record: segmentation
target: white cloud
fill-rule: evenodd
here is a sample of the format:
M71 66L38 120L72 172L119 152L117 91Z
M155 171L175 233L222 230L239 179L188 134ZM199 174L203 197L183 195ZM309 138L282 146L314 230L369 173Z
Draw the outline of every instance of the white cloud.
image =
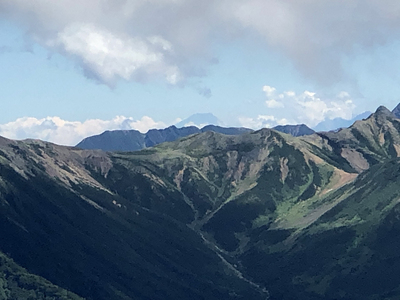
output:
M276 97L278 97L279 101L278 101L274 99L276 96L276 89L273 87L266 85L261 89L265 92L267 99L266 102L265 102L268 108L283 108L284 106L284 104L279 100L283 99L284 95L282 94L280 94Z
M229 39L253 36L258 40L262 38L268 47L279 52L291 60L296 68L304 75L318 82L330 83L347 79L341 64L344 56L350 57L356 49L362 49L367 54L373 54L374 48L400 40L400 2L393 0L360 0L332 1L310 0L306 1L290 0L286 1L274 0L203 0L151 0L147 1L133 0L85 0L78 3L74 0L1 0L0 5L0 14L25 26L28 34L41 44L74 57L86 72L92 72L97 79L107 83L110 78L122 78L139 81L149 76L161 76L174 85L189 76L199 76L198 67L210 62L215 44Z
M247 117L239 117L239 123L244 127L253 129L270 128L271 128L277 125L281 125L288 124L288 120L284 118L279 119L271 115L259 115L255 118Z
M184 126L185 127L194 126L200 129L208 125L211 125L207 123L197 124L193 122L187 122L189 123L185 123Z
M270 99L272 100L266 100L266 104L268 108L283 108L284 106L284 104L283 103L278 101L274 99Z
M129 80L136 76L144 74L148 76L157 75L163 75L169 83L176 84L180 79L180 75L177 66L169 65L165 60L165 54L172 53L172 46L169 42L158 36L153 36L146 39L134 38L129 38L129 36L117 36L111 32L97 27L91 24L77 23L73 23L58 34L56 39L47 41L46 44L51 47L60 47L64 51L80 59L92 73L102 81L110 84L114 82L119 78Z
M326 119L331 119L339 117L345 119L351 119L352 117L355 106L349 94L343 91L333 98L323 98L317 95L317 93L308 91L298 94L292 91L286 91L278 95L278 100L275 100L276 94L276 89L268 86L264 86L263 90L266 91L267 100L265 105L269 108L277 108L274 112L277 115L287 118L291 124L297 124L304 123L311 127ZM278 124L276 120L273 120L274 124ZM278 108L286 108L282 110Z
M99 134L107 130L127 130L134 129L144 133L153 128L164 128L167 126L162 122L158 122L147 116L143 116L140 120L136 120L122 116L117 116L110 120L90 119L83 122L73 121L67 121L57 117L50 117L39 119L31 117L24 117L8 123L0 125L0 135L12 139L23 139L28 138L39 139L65 145L75 145L88 136Z
M267 97L269 97L273 95L274 95L274 94L276 90L275 88L267 85L265 85L264 87L263 85L263 90L265 93Z
M269 46L292 60L295 67L305 75L321 83L331 83L347 79L341 63L344 56L351 56L357 48L367 50L363 53L373 53L374 48L399 40L400 18L400 2L393 0L384 0L380 1L372 0L327 1L313 0L304 1L292 0L285 1L275 0L251 0L245 1L231 0L226 13L227 18L231 18L239 22L244 27L257 32L262 36Z
M343 98L341 99L346 98L350 98L350 96L346 91L342 91L338 94L338 98Z

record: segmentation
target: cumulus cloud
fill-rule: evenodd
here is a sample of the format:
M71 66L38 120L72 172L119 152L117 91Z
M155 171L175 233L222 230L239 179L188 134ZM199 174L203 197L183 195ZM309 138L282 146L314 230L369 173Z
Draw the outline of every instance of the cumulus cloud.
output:
M185 123L184 126L185 127L195 126L196 127L200 129L208 125L211 125L208 123L197 124L193 122L187 122L189 123Z
M110 120L90 119L83 122L73 121L67 121L57 117L48 117L40 119L29 117L24 117L5 124L0 124L0 135L12 139L23 139L28 138L39 139L63 145L75 145L80 142L83 138L93 135L99 134L107 130L127 130L134 129L144 133L153 128L163 128L167 126L162 122L158 122L147 116L144 116L139 120L122 116L117 116Z
M315 92L305 91L298 94L292 91L287 91L278 94L275 88L266 85L263 88L267 99L265 103L268 108L274 108L275 115L285 115L287 121L293 124L297 124L304 123L311 127L326 119L332 119L336 118L351 119L355 105L349 94L344 91L341 92L333 98L323 98L322 96L318 96ZM278 108L285 108L283 110Z
M0 5L0 12L6 17L23 25L29 36L42 45L76 59L86 73L103 82L109 84L120 78L139 81L150 78L163 78L171 84L177 84L184 81L187 77L204 75L203 66L211 63L216 43L220 43L232 38L239 39L243 36L264 40L264 45L286 56L302 74L320 83L333 83L347 78L342 66L343 57L354 55L354 49L363 49L365 53L372 52L374 48L400 40L400 2L393 0L302 1L294 0L283 1L277 0L203 0L151 0L147 1L133 0L89 0L78 2L74 0L59 0L55 1L41 0L1 0Z
M193 2L184 0L156 0L146 1L132 0L128 1L120 0L89 0L78 3L74 0L63 0L55 1L39 0L35 1L23 0L2 0L0 4L0 14L21 24L25 27L28 34L33 40L52 51L58 52L75 60L82 68L85 75L112 86L118 79L139 81L164 79L170 84L174 85L184 82L187 77L200 75L204 73L199 66L199 61L211 61L211 57L205 49L207 44L204 40L211 31L213 21L208 24L203 24L202 16L209 14L205 10L212 9L206 5L199 5Z
M269 97L273 95L274 95L274 94L276 90L275 88L267 85L263 86L262 90L264 91L267 97Z
M124 37L118 36L107 30L99 28L91 24L73 23L60 32L55 39L46 41L47 46L59 48L63 51L77 58L100 80L109 84L114 82L119 78L129 80L135 77L141 76L162 75L170 84L176 84L180 79L178 67L167 63L165 59L165 54L172 53L172 47L169 42L158 36L153 36L146 39Z
M274 99L269 99L271 100L266 100L266 103L267 107L272 108L283 108L284 106L284 104L283 103L278 101Z
M277 125L283 125L288 124L288 120L284 118L279 119L271 115L259 115L255 118L249 117L239 117L239 123L244 127L254 129L269 128L273 127Z

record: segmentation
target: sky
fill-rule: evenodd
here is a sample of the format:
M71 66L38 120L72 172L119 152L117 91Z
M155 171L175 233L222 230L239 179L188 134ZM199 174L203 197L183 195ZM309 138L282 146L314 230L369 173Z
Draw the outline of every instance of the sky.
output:
M367 110L374 111L380 104L392 109L400 102L400 2L395 0L303 0L201 0L56 0L0 0L0 101L3 112L0 116L0 135L12 139L36 138L64 145L74 145L84 138L107 130L134 129L144 132L152 128L163 128L174 124L195 113L213 113L224 126L242 126L256 129L286 124L305 124L312 127L325 120L337 118L349 119Z

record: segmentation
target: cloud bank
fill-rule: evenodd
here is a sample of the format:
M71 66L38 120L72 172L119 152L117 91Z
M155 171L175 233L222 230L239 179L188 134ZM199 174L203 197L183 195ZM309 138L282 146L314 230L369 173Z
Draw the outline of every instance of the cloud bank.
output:
M145 116L138 120L122 116L118 116L110 120L91 119L83 122L73 121L67 121L57 117L50 117L39 119L31 117L24 117L0 126L0 135L12 139L23 139L27 138L40 139L62 145L68 145L72 146L77 144L84 138L101 133L107 130L127 130L134 129L144 133L153 128L164 128L167 126L162 122L155 122L152 118Z
M347 92L343 91L332 98L324 98L313 92L307 91L296 93L292 91L279 92L276 88L266 85L262 89L265 94L265 107L268 114L261 114L256 117L241 116L238 120L239 126L255 129L266 127L270 128L277 125L296 124L305 124L312 128L323 120L341 118L348 120L352 118L355 106L351 97ZM153 128L158 129L165 128L170 125L160 121L156 121L146 115L138 120L123 116L117 116L110 120L90 119L83 122L75 121L67 121L57 117L48 117L40 119L32 117L24 117L5 124L0 124L0 135L12 139L34 138L52 142L63 145L75 145L88 136L99 134L107 130L129 130L134 129L144 133ZM219 125L220 121L213 114L196 114L184 120L176 119L177 126L194 126L203 127L209 124Z
M32 39L52 51L59 52L75 60L87 75L111 86L120 79L137 81L162 79L172 85L184 83L187 78L205 75L204 66L216 60L212 52L215 47L229 40L253 37L260 44L282 54L289 59L301 74L319 83L330 84L346 79L347 75L342 66L343 57L352 57L360 48L365 53L372 53L376 47L398 41L400 37L400 2L395 0L350 0L330 1L310 0L306 1L290 0L286 1L274 0L147 0L88 0L84 1L68 0L49 1L45 0L1 0L0 5L2 16L21 24Z
M292 91L287 91L280 93L273 87L266 85L262 88L266 97L265 105L270 115L260 115L255 118L247 117L242 117L238 120L242 126L253 128L255 129L265 127L273 127L277 125L294 124L305 124L312 128L322 121L329 119L340 118L348 120L353 117L353 112L356 106L348 93L343 91L331 98L327 98L320 96L313 92L307 91L300 93L296 93Z

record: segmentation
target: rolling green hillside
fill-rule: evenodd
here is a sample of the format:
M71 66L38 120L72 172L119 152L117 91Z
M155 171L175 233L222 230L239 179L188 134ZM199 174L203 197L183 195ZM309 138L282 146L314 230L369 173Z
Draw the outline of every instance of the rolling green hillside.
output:
M187 136L182 139L135 152L106 152L67 147L31 140L22 141L0 140L0 250L29 272L41 276L52 283L87 299L390 299L398 299L400 295L397 266L400 262L398 255L399 199L398 187L400 134L400 121L383 106L369 117L337 132L320 133L299 137L268 129L237 135L224 135L212 131Z

